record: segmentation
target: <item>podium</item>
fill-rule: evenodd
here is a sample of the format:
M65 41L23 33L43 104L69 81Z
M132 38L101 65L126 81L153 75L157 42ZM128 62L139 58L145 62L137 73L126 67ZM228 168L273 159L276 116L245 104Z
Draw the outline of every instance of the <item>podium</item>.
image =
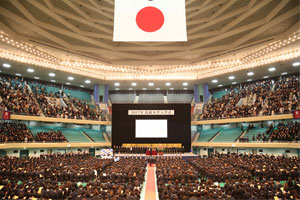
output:
M156 150L152 150L152 155L154 155L152 156L157 155L157 151ZM150 156L150 150L147 150L146 153L146 155Z

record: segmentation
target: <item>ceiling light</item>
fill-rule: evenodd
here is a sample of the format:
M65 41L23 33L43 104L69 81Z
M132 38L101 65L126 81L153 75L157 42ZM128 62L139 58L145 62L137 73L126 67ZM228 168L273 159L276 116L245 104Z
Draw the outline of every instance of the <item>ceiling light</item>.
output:
M84 85L80 85L81 88L84 88Z
M74 77L70 77L72 76L68 77L68 80L74 80Z
M156 90L160 90L160 88L156 88Z
M265 76L262 78L266 79L270 77L269 76Z
M164 85L168 86L171 86L171 83L168 82Z
M55 80L51 80L51 82L57 82Z
M41 79L38 77L34 77L34 79Z
M119 88L115 88L115 90L121 90Z
M66 81L66 85L71 85L71 83L67 82Z
M295 66L293 67L300 66L300 62L295 62L291 65Z
M187 86L188 84L189 83L185 82L184 81L183 86Z
M133 90L133 88L129 88L129 90Z
M222 87L224 85L221 84L219 85L218 86L218 87Z
M183 90L188 90L188 88L183 88Z
M55 73L49 73L49 76L54 77L55 75Z
M0 72L2 72L1 69Z
M170 90L174 90L174 88L170 88Z
M23 76L19 73L14 74L17 76Z
M10 64L6 63L5 62L2 66L6 68L10 68L12 66Z
M249 82L253 80L251 79L246 80Z
M212 79L212 83L218 83L218 80L214 79L213 81Z
M235 79L235 76L229 76L228 78L231 80Z
M142 88L142 90L147 90L147 88Z
M237 82L232 82L232 84L237 84Z
M86 85L87 84L91 83L91 81L89 80L85 80Z
M133 86L136 86L137 84L138 83L134 82L130 84Z
M33 73L34 71L34 69L30 68L29 69L28 67L27 72Z
M288 73L287 72L283 72L283 73L280 74L282 75L287 75Z
M272 72L276 70L276 68L274 67L272 67L267 70L271 72Z
M154 86L154 83L150 82L152 83L148 83L149 86Z
M254 72L248 72L247 75L249 76L253 76L254 74Z
M116 86L120 86L120 83L117 82L113 84Z

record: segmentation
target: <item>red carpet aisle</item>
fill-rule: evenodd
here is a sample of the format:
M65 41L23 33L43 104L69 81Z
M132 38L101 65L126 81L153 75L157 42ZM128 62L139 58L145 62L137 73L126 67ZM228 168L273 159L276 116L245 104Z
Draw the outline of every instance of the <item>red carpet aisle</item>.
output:
M156 168L154 163L151 167L148 164L147 171L146 183L145 194L145 200L158 200L157 186L156 183Z

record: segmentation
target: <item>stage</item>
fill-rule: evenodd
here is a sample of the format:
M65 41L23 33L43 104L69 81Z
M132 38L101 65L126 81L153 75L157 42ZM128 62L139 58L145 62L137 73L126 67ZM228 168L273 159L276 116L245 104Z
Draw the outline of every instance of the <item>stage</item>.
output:
M166 157L182 157L182 159L187 160L191 158L194 158L198 156L199 155L194 154L190 152L186 153L180 154L171 154L157 155L153 155L152 158L156 158L157 156L157 158ZM128 157L141 157L148 158L151 156L144 154L115 154L115 157L125 158Z

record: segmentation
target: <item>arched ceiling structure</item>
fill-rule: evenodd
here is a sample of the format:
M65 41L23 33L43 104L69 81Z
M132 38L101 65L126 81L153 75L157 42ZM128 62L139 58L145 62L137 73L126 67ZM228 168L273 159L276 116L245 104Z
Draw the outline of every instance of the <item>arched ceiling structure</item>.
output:
M19 60L24 62L84 75L104 80L147 79L186 79L197 80L222 74L260 66L265 64L279 62L285 59L300 57L299 32L299 15L300 9L298 0L186 0L186 9L188 42L113 42L114 0L2 0L0 4L0 21L1 39L0 58Z

